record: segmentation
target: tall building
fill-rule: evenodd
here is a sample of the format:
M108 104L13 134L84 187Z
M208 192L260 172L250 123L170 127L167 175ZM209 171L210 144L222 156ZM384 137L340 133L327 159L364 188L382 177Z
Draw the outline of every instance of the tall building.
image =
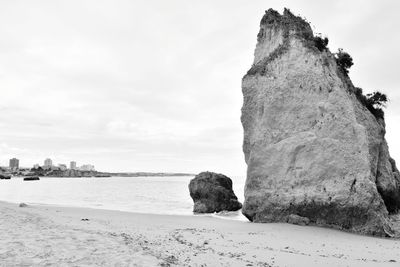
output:
M70 169L74 170L77 169L76 164L76 162L75 161L71 161L70 164Z
M12 169L19 169L19 160L17 158L13 158L9 160L9 167Z
M48 159L45 159L44 163L44 167L52 167L53 164L51 159L50 158L46 158Z
M86 164L84 166L83 164L80 168L81 171L95 171L94 165Z

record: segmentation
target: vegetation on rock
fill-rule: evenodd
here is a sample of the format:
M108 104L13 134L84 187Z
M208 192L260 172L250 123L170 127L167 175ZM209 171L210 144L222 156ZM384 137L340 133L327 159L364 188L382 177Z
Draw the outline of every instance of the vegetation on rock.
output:
M309 23L303 18L299 16L295 16L290 10L285 8L282 16L276 11L272 9L267 10L260 23L261 24L261 28L257 36L259 43L264 36L264 30L263 25L274 28L279 28L283 29L282 35L283 39L282 43L267 57L256 64L248 71L247 75L255 75L257 74L266 75L266 66L269 62L273 61L290 49L290 37L296 37L303 42L305 46L313 50L317 49L322 52L328 49L327 46L329 41L327 37L322 38L321 34L314 35Z
M247 75L254 75L258 74L263 76L267 74L268 70L268 64L278 58L290 49L290 37L297 37L304 45L306 47L314 51L324 52L328 50L329 39L326 37L322 37L321 33L314 34L308 22L303 18L299 16L295 16L290 10L285 8L283 15L272 9L267 10L261 21L261 27L257 37L257 38L260 43L265 36L265 26L277 29L282 29L282 35L283 39L281 44L265 58L253 65L247 73ZM361 88L355 87L355 93L358 100L377 118L384 118L384 113L382 108L386 107L387 99L386 95L377 91L370 94L364 95ZM333 54L339 69L344 75L346 77L348 77L349 70L353 64L353 58L340 47L337 52ZM349 81L348 86L353 87L352 83ZM325 62L327 62L327 58L325 58Z
M375 91L375 92L368 94L367 95L368 100L370 104L376 108L386 107L386 104L388 100L386 95L378 91Z
M388 102L388 99L386 95L378 91L365 95L364 96L362 88L356 87L355 88L355 94L357 98L376 118L384 118L384 112L382 108L386 107L386 103Z
M247 75L254 75L258 74L265 75L266 73L266 65L270 62L276 59L287 51L289 50L290 44L289 40L291 35L299 38L307 47L314 47L314 38L312 30L309 24L302 18L293 14L289 9L285 8L282 16L276 11L272 9L267 10L260 23L260 25L268 25L268 27L274 27L283 29L283 41L270 55L254 65L252 67L247 73ZM264 30L262 26L260 30L257 37L258 41L264 36Z
M276 11L272 9L267 10L261 21L261 25L276 26L281 27L284 31L283 36L284 38L289 37L289 34L292 34L298 37L302 37L300 39L312 40L313 36L311 27L303 18L294 15L289 9L285 8L282 16Z
M349 72L350 67L354 64L351 56L341 48L339 48L337 53L335 53L335 55L336 61L341 70L347 75Z
M327 50L327 46L329 42L329 39L327 37L321 38L323 37L319 34L318 33L315 37L314 35L314 44L317 49L322 52L322 51Z

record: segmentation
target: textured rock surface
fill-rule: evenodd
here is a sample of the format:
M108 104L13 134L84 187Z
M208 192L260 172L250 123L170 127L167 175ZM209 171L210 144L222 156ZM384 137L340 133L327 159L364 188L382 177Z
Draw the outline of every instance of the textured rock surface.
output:
M338 67L334 56L327 50L321 52L314 46L312 30L308 23L286 10L281 16L277 11L267 10L261 22L253 66L243 78L242 85L244 100L241 118L244 130L244 139L243 148L248 169L245 190L245 200L242 211L251 221L260 222L290 221L298 215L313 224L324 225L360 233L385 236L394 234L389 215L397 212L400 206L399 187L400 183L399 174L394 162L390 157L385 139L385 125L383 119L378 119L359 102L354 93L355 89L350 80Z
M288 218L287 222L292 224L303 225L307 225L311 222L310 221L307 217L303 217L295 214L292 214L288 216Z
M194 202L194 207L193 211L197 213L210 213L224 211L234 211L239 210L242 206L235 195L232 189L232 180L224 175L210 172L203 172L195 176L195 178L190 181L189 186L190 195Z

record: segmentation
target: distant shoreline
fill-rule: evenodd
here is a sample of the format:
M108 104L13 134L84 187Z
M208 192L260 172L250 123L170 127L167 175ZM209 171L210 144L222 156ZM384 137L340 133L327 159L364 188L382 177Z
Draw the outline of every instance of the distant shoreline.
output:
M136 172L132 173L106 173L104 174L109 174L110 176L125 177L138 177L142 176L149 177L153 176L154 177L160 177L179 176L194 176L197 174L183 173L161 173L143 172Z
M13 177L20 177L33 176L46 177L65 178L69 178L76 177L74 178L85 177L103 178L110 177L161 177L184 176L195 176L195 174L186 173L150 172L107 172L91 171L69 170L71 169L65 170L38 170L32 169L29 174L18 174Z

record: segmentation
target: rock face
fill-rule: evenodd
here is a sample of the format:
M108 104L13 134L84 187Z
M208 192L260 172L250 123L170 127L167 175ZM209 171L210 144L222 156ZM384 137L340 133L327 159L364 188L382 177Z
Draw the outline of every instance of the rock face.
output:
M241 118L244 130L243 150L248 168L245 189L245 200L242 211L249 220L256 222L290 222L298 216L305 222L337 228L359 233L383 236L393 236L393 231L389 214L397 213L400 207L400 176L394 161L390 157L385 139L385 124L383 119L375 117L357 98L353 84L345 73L338 67L335 57L328 49L321 51L315 47L313 33L309 24L286 9L282 15L271 9L266 12L261 21L253 66L243 78L242 85L244 100Z
M224 211L235 211L239 210L242 206L235 195L232 189L232 180L224 175L211 172L203 172L195 176L195 178L190 181L189 186L190 195L194 202L194 206L193 211L196 213L210 213Z

